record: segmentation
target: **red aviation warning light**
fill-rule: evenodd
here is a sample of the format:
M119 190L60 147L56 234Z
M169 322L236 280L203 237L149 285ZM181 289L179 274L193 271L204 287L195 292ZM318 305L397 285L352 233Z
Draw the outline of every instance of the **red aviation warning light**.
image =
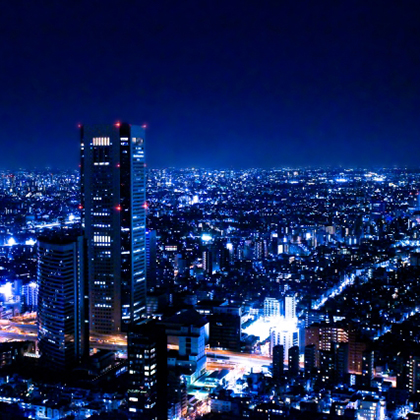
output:
M147 202L145 202L142 207L147 210L148 209L148 205Z
M121 205L118 205L115 207L117 211L121 211Z
M121 124L118 120L115 124L116 127L120 127Z
M78 206L79 211L80 210L84 208L83 207L80 203Z

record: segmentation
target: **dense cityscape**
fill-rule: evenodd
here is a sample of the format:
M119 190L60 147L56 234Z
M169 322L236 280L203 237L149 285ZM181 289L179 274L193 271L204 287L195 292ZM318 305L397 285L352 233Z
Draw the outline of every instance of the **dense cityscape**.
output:
M420 136L420 9L418 0L290 1L197 0L12 1L0 3L0 382L0 420L242 420L420 420L420 166L416 152Z
M89 279L89 247L86 243L90 206L94 215L98 189L87 182L89 158L100 177L113 171L103 164L107 152L87 153L82 139L82 171L1 171L0 267L0 399L3 418L75 419L92 418L197 419L240 418L273 419L420 419L419 395L420 389L420 285L420 171L397 168L348 169L344 168L292 168L233 170L190 168L144 169L143 163L137 170L145 171L146 203L140 193L138 211L146 217L146 230L139 224L143 237L139 253L144 252L147 290L136 299L145 305L135 320L135 306L120 304L121 326L97 320L118 305L101 304ZM104 232L92 232L97 262L112 248ZM106 137L93 137L90 149L94 151L111 147ZM106 228L104 208L99 214L101 224L91 223L96 230ZM115 211L123 214L125 202L122 191ZM125 124L117 128L123 154ZM132 156L144 162L140 141ZM128 255L123 243L124 225L121 219L121 255ZM109 270L111 266L98 264L98 270ZM99 290L104 290L106 278L99 283ZM116 269L125 269L123 257ZM138 284L143 284L144 274L140 271Z

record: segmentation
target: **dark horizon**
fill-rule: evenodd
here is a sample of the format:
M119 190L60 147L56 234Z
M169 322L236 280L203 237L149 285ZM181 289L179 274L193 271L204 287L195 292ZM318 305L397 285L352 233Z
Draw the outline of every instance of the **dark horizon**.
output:
M395 170L420 171L420 165L382 165L378 164L366 165L341 165L323 164L317 165L313 164L305 165L286 165L270 166L265 167L261 166L226 166L222 165L218 166L195 166L191 165L185 166L164 165L158 166L157 165L153 166L147 165L147 170L162 170L166 169L177 170L191 170L195 169L200 170L213 170L217 171L230 170L236 171L257 170L273 171L278 170L333 170L354 171L363 170L370 171ZM51 165L39 166L28 166L24 167L20 166L8 166L4 165L0 166L0 171L8 171L12 172L23 171L38 171L42 172L49 171L55 172L70 171L79 171L79 165L77 162L76 165L68 166L55 166Z
M286 166L417 166L416 150L420 136L420 26L420 9L417 2L409 1L399 4L391 1L342 3L332 1L270 2L260 5L249 2L184 2L180 5L165 1L141 4L127 1L123 6L109 0L98 3L81 1L71 5L49 1L42 4L15 2L3 5L0 16L0 30L6 41L0 47L2 66L0 73L1 94L0 167L44 167L77 168L79 161L79 141L78 124L113 123L118 120L140 125L147 123L147 161L149 167L259 167L266 168Z

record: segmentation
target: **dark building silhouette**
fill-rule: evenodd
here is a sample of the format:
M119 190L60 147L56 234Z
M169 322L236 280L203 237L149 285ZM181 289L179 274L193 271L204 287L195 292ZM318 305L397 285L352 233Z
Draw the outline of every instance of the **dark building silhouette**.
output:
M316 366L316 348L315 344L310 344L305 346L304 361L304 367L305 377L310 377L314 373Z
M221 270L230 268L229 267L231 262L231 251L228 249L224 247L220 249L219 250L218 252L219 266Z
M297 376L298 375L300 370L299 365L299 346L294 346L289 349L288 360L288 368L289 374L293 377Z
M336 357L336 368L337 380L340 382L347 382L348 370L348 343L339 343L335 345Z
M148 292L147 297L147 315L155 315L163 312L167 308L169 301L167 290L158 288L155 288L154 291Z
M348 338L349 354L348 365L349 373L354 374L361 375L363 371L363 355L367 348L368 347L367 343L363 341L359 338L357 330L354 328L349 328Z
M334 350L320 350L320 361L319 372L320 374L318 379L324 384L327 383L333 383L335 379L336 373L336 355Z
M272 352L273 356L272 355L273 361L273 378L277 380L279 380L284 374L284 349L282 345L275 345Z
M38 307L38 339L41 361L46 365L55 370L62 371L72 367L80 360L88 347L88 342L86 334L86 317L84 299L85 294L84 275L84 241L82 236L76 237L60 235L51 238L40 238L38 242L38 272L37 276L39 288Z
M132 324L129 329L128 336L128 371L129 375L128 402L128 409L131 418L152 419L166 419L167 407L167 344L166 335L163 327L158 325L155 320L145 320L141 323L136 325Z
M363 352L362 361L363 359L362 368L362 386L366 388L370 388L373 380L374 378L374 351L371 350L367 350Z
M0 370L4 367L12 365L14 363L19 362L24 358L24 353L29 351L34 352L35 350L35 343L30 341L19 341L17 342L8 342L0 343Z
M182 368L173 366L168 369L167 386L167 419L176 418L185 418L187 414L188 406L188 396L186 383L182 375Z
M221 348L233 351L240 351L241 347L241 307L221 305L213 308L213 315L209 316L210 324L210 337L209 341L212 348Z
M145 175L145 132L143 127L117 123L113 125L81 126L81 199L82 221L87 241L89 294L90 308L90 327L92 332L106 334L118 333L126 329L131 322L138 322L146 310L146 208Z

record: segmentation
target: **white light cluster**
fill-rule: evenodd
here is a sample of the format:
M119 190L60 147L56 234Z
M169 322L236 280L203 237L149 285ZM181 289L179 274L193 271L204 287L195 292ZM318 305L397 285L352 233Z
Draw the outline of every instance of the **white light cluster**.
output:
M95 146L109 146L110 144L110 138L108 137L94 137L96 138L92 138L92 145Z

